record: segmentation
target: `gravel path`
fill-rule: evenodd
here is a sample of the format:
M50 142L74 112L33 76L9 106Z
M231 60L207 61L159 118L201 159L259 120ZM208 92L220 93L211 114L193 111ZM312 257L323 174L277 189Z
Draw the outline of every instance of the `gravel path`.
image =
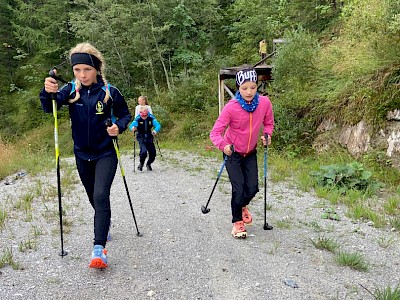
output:
M92 210L77 176L72 159L61 159L63 177L74 178L75 183L64 192L63 203L65 224L64 245L69 255L60 258L60 242L55 171L33 178L29 174L9 184L0 181L0 209L8 213L4 227L0 232L0 265L8 253L17 270L6 263L0 270L0 299L241 299L374 299L369 292L400 284L400 233L384 229L377 229L366 223L353 221L345 217L345 207L333 207L342 220L338 221L321 218L322 212L331 206L311 193L301 192L288 183L268 183L267 200L273 209L267 211L268 222L276 227L271 231L263 231L263 189L261 177L260 192L249 206L255 220L248 230L249 237L245 240L234 240L230 234L230 185L224 170L209 206L212 211L205 215L201 213L201 206L206 204L223 160L202 158L183 152L165 150L154 164L154 171L133 172L133 155L124 153L122 159L137 221L142 237L137 236L121 174L118 169L112 191L112 241L107 244L109 263L108 270L94 270L88 268L92 247ZM368 263L369 269L365 272L338 265L332 252L317 249L311 242L321 235L335 239L344 251L361 253ZM299 286L293 289L284 280L291 280ZM29 199L31 204L31 211L23 206Z

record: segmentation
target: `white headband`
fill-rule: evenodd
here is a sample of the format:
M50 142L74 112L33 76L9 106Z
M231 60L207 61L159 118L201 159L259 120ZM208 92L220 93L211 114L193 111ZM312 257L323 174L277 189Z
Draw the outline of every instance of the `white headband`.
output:
M245 69L247 70L242 70L236 73L236 82L238 86L241 86L244 82L248 81L257 82L258 79L256 71L253 69Z

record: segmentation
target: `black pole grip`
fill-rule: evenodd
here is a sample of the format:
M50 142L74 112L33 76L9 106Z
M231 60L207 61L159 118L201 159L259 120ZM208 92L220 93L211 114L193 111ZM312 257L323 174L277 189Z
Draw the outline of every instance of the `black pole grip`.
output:
M266 140L266 145L264 145L264 148L267 148L268 146L268 139L269 135L266 133L264 136Z
M110 118L107 118L104 123L106 125L104 126L111 127L113 124ZM114 140L118 139L117 138L117 136L109 136Z
M56 70L58 69L54 68L49 71L49 76L53 78L66 84L68 83L67 81L60 77L56 75Z
M104 121L105 126L110 127L112 126L112 122L110 118L109 118L107 119L106 119L105 123Z

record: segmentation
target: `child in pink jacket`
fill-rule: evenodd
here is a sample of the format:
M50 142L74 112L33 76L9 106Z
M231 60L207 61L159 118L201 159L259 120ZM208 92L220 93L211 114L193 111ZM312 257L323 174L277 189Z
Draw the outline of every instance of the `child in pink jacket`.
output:
M236 238L246 238L247 234L245 224L251 224L252 218L247 206L259 190L258 185L257 144L260 133L260 129L263 128L261 138L263 145L271 144L271 137L274 127L274 120L272 106L271 102L268 97L259 95L257 91L257 72L252 68L245 68L237 72L236 77L236 84L238 88L234 99L231 99L224 107L220 115L216 121L210 134L210 138L213 144L224 153L224 157L227 156L226 167L232 187L231 207L233 228L231 233ZM264 138L267 134L268 139Z

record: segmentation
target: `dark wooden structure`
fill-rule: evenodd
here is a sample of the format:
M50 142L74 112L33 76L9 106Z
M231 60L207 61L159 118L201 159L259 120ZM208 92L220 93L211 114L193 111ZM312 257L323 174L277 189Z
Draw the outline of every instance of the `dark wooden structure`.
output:
M220 70L218 78L219 83L218 84L219 91L218 95L219 99L219 112L221 112L224 106L225 98L225 90L229 94L232 99L234 97L234 93L230 90L228 86L226 86L224 81L227 79L234 79L235 81L237 71L241 69L244 66L239 66L237 67L229 67L221 69ZM255 65L253 66L257 73L258 77L258 83L261 82L262 89L264 88L264 84L272 80L272 74L271 76L273 66L264 64L265 59L266 59L274 54L270 54Z
M218 79L219 81L218 87L219 89L219 112L221 112L224 106L225 98L225 90L229 94L232 99L234 97L234 93L230 90L228 86L226 86L224 81L227 79L234 79L235 81L237 71L242 68L240 67L231 67L225 68L220 70ZM272 65L262 65L254 66L258 76L258 82L264 83L272 80L271 72L272 70Z
M266 60L272 57L275 53L279 44L287 42L283 39L273 39L273 51L255 64L253 66L257 73L258 77L258 84L259 92L264 93L265 91L265 85L272 81L272 73L273 65L266 64ZM244 66L240 66L236 67L229 67L220 69L218 79L218 86L219 90L218 94L219 100L219 113L221 113L225 103L225 90L231 98L234 98L234 93L226 86L224 81L227 79L234 79L235 81L237 71L241 69Z

